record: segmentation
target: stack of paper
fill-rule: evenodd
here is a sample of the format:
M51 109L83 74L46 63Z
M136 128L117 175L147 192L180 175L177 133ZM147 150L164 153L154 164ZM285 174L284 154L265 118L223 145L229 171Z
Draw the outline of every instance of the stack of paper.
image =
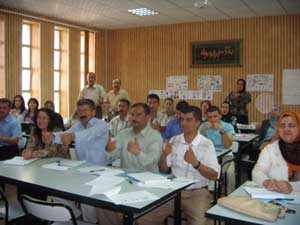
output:
M4 164L13 165L17 165L22 166L27 165L37 160L38 160L38 158L26 160L21 156L15 156L14 158L4 161Z
M130 177L143 183L147 184L151 183L155 183L165 181L168 179L167 176L164 176L162 175L149 172L142 172L140 173L132 173L128 174L128 177Z

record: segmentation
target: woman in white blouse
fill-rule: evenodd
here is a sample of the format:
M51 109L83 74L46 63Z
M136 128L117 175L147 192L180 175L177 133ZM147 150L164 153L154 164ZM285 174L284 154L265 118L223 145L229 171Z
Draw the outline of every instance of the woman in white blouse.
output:
M277 131L276 135L270 143L262 151L252 173L253 180L259 185L263 186L269 190L287 194L293 191L300 191L300 115L294 112L283 112L280 117L277 124Z

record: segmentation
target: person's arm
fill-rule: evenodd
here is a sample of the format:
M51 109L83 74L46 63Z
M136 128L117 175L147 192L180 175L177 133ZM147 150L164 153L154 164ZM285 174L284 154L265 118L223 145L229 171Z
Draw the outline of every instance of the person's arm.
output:
M20 138L18 137L6 137L0 136L0 142L5 143L12 145L18 145L18 142Z
M171 154L172 150L172 145L171 143L167 143L165 148L161 155L159 163L159 171L163 173L167 173L168 172L170 168L167 163L167 157Z
M240 95L240 101L244 103L245 104L247 104L251 102L251 96L249 92L245 91L246 92L242 92Z

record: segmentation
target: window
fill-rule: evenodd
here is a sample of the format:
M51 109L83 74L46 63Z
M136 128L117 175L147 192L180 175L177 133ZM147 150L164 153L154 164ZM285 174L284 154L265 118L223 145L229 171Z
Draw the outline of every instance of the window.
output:
M0 86L0 98L5 97L5 74L4 67L5 63L4 50L4 21L2 17L0 17L0 81L1 79Z
M31 96L31 92L32 88L31 84L32 78L32 31L32 25L27 23L23 23L22 26L22 76L21 81L22 85L21 88L21 92L24 98L25 102L29 102L28 101Z
M54 34L54 103L56 112L60 113L60 90L61 68L61 50L62 52L61 45L61 31L57 29L55 29Z

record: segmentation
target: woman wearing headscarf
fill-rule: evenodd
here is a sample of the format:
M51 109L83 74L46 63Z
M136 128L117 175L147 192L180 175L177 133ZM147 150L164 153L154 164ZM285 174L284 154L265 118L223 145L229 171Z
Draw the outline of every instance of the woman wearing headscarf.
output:
M236 116L232 115L231 110L231 106L229 102L225 101L222 104L220 109L221 113L221 120L225 122L230 123L234 128L236 133L238 133L239 132L237 126L237 120Z
M277 132L271 143L265 146L265 147L260 154L259 158L252 172L253 181L271 191L274 191L286 194L295 191L300 191L300 115L294 112L283 112L279 118L277 125Z
M250 93L246 91L246 81L243 79L239 79L237 82L237 89L234 91L230 92L230 94L226 97L225 101L229 102L231 106L231 113L237 117L237 122L243 124L247 124L249 123L247 106L251 101L251 97Z

